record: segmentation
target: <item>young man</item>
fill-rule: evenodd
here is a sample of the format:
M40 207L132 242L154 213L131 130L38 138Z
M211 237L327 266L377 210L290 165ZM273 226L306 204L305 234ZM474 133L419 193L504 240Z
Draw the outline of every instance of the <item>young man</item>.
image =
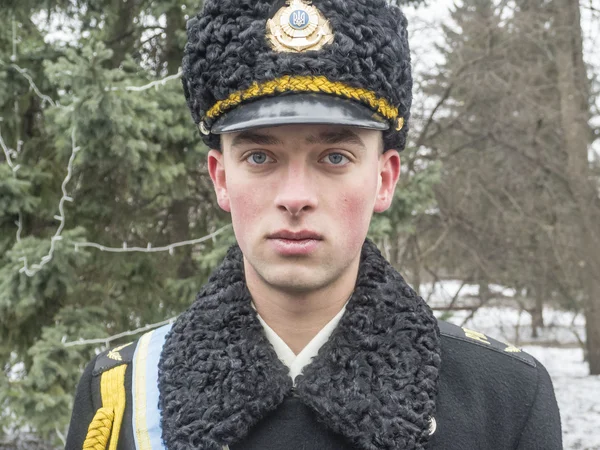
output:
M208 166L220 207L230 212L237 241L191 307L171 326L153 331L132 344L102 354L88 366L78 387L67 449L251 449L347 449L461 449L562 449L560 420L550 378L544 368L531 356L479 333L437 321L431 311L366 238L371 215L389 209L400 171L399 151L404 148L411 100L411 76L405 17L383 0L287 0L207 0L203 11L189 23L184 69L184 90L193 116L210 148Z

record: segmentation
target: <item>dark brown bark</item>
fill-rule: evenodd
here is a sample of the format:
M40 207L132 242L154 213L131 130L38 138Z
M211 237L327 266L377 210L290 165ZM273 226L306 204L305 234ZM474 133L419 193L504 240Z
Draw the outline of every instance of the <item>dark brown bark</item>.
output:
M186 22L180 6L179 5L175 5L165 13L167 18L166 27L165 53L163 61L166 63L169 74L173 74L177 72L181 64L183 49L179 44L177 37L178 37L178 33L184 31L186 28Z
M413 287L418 294L420 292L422 264L420 248L419 247L417 235L413 235L411 239L413 242L413 252L412 271L412 277Z
M113 0L110 9L116 13L107 15L107 22L105 26L106 32L106 36L104 41L108 48L112 49L113 53L110 63L112 68L118 67L124 59L127 52L133 48L135 43L141 36L141 27L135 24L134 20L140 13L141 0L129 0L125 2L121 0Z
M178 32L185 30L185 19L180 5L174 4L166 13L166 35L164 47L164 53L162 57L162 61L166 66L169 74L175 74L179 69L183 52L183 48L179 45L177 38ZM173 201L169 210L172 223L172 239L177 242L185 241L191 239L190 230L190 207L191 203L188 195ZM192 256L192 246L187 246L179 249L178 252L181 256L179 260L179 265L177 271L178 278L183 279L193 276L196 270ZM169 151L177 156L177 160L184 161L185 157L183 150L179 147L169 148ZM187 182L187 175L183 174L180 178L175 181L175 185L186 186Z
M173 228L172 233L172 239L176 242L182 242L190 239L189 214L189 201L185 199L173 201L170 210L172 224ZM192 258L192 246L186 246L179 249L177 253L181 255L177 273L178 278L183 279L191 277L194 273L195 269Z
M486 303L490 300L491 296L491 294L487 280L483 279L480 279L479 284L479 299L481 304L485 304Z
M535 291L535 304L533 309L531 313L532 319L532 338L536 338L540 335L538 332L540 328L544 328L544 323L543 312L545 297L545 290L543 286L546 280L540 280L540 283L538 283L538 287Z

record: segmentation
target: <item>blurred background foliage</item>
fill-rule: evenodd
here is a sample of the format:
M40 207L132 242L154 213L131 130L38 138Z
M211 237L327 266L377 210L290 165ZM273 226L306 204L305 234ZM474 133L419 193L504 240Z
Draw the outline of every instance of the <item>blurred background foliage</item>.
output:
M113 248L166 246L207 236L229 225L229 217L217 207L205 164L206 150L190 118L177 75L185 42L185 21L201 8L201 0L1 0L0 35L0 251L0 437L17 434L60 446L67 428L76 383L86 362L102 349L130 341L135 335L108 341L111 336L177 316L190 302L234 239L231 227L205 241L155 253L101 251L88 243L97 243ZM422 283L448 278L479 285L481 305L489 300L491 283L516 289L533 321L533 333L544 327L543 310L545 303L584 313L588 323L586 340L591 373L600 373L600 216L598 157L590 149L599 136L598 124L597 75L583 60L579 4L570 0L466 0L454 6L438 51L441 61L415 76L415 102L410 144L402 155L403 171L392 209L374 218L370 234L385 254L418 291ZM86 339L107 339L106 344L64 345ZM398 2L417 9L423 1Z

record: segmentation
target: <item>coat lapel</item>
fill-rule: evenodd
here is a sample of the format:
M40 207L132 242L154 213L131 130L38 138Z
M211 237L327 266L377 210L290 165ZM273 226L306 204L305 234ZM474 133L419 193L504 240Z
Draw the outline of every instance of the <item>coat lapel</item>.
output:
M440 358L439 330L430 309L381 255L373 243L366 241L362 249L358 280L346 311L334 333L297 380L297 395L332 430L346 437L356 448L366 450L391 449L422 450L428 438L428 419L434 414ZM266 338L251 302L250 294L245 284L241 251L235 245L188 310L179 317L166 339L159 365L160 406L164 441L169 450L199 449L214 450L242 441L252 427L267 414L277 408L291 391L292 382L285 367Z

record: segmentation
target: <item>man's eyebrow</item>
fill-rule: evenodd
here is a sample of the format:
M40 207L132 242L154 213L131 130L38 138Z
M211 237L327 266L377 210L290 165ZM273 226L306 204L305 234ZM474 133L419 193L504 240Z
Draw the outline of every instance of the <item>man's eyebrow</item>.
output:
M262 146L269 146L280 145L284 144L280 140L273 136L266 134L257 133L255 132L245 131L237 135L232 141L232 147L238 146L246 144L252 144Z
M305 138L307 144L319 145L355 144L363 149L367 149L363 141L358 135L351 130L347 129L341 129L343 130L327 131L322 132L317 135L310 135Z

